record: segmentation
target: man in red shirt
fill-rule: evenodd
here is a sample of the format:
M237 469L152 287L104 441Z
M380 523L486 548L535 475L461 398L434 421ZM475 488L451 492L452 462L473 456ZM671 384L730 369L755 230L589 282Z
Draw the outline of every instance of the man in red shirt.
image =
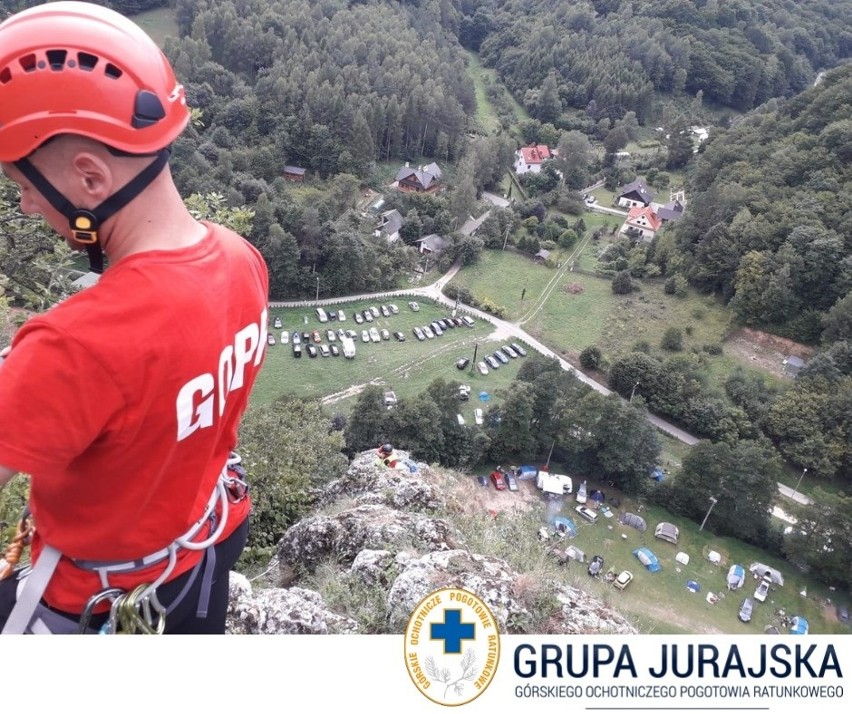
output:
M33 572L0 580L0 624L13 631L72 631L93 595L101 593L92 622L99 626L113 601L130 591L165 621L165 632L223 633L228 595L228 574L245 544L250 503L239 477L245 473L225 466L237 442L238 425L265 354L269 276L260 254L242 238L222 226L196 221L185 207L168 170L168 148L190 119L182 87L156 44L131 21L110 10L83 2L55 2L20 12L0 24L0 168L21 187L21 212L40 215L73 247L88 250L93 270L101 270L104 252L110 266L97 283L29 321L18 331L0 366L0 488L18 472L30 474L30 507L36 527L32 548Z

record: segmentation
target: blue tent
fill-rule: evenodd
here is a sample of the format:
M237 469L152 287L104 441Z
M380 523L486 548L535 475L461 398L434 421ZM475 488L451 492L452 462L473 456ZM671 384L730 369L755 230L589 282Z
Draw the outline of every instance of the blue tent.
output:
M571 519L561 516L555 516L550 521L551 525L558 531L566 533L569 537L574 538L577 534L577 527Z
M700 591L701 587L699 583L693 580L688 580L686 586L689 591L694 593Z
M538 471L536 467L527 465L523 465L518 468L517 473L519 479L524 480L531 480L536 478Z
M649 572L655 572L660 571L661 567L655 554L649 549L645 547L642 547L637 549L633 550L633 554L645 565Z
M797 635L804 635L808 634L809 627L806 619L798 616L792 619L790 626L790 634Z
M490 400L490 394L486 391L480 391L479 393L479 397L480 401L486 402Z
M665 478L665 474L663 469L659 465L651 472L650 477L657 482L662 482Z

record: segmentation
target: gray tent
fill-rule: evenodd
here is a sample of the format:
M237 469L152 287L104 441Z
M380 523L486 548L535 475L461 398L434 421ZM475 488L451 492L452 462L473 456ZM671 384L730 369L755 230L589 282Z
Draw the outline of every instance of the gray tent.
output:
M752 563L749 567L749 571L758 575L758 577L769 577L772 582L782 587L784 583L783 575L779 571L761 563Z
M677 545L679 534L679 529L671 523L665 522L660 522L655 529L655 537L669 542Z
M645 532L647 529L647 524L643 518L635 514L629 512L625 512L619 515L619 521L623 524L635 528L641 532Z

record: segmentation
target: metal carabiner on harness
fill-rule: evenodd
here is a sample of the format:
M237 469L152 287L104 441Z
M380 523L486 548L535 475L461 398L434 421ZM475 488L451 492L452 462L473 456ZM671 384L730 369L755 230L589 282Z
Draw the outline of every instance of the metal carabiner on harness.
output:
M114 604L118 598L125 594L125 591L119 588L106 588L92 595L86 603L85 607L80 617L77 634L86 634L86 630L89 629L89 625L96 606L105 600L109 600Z

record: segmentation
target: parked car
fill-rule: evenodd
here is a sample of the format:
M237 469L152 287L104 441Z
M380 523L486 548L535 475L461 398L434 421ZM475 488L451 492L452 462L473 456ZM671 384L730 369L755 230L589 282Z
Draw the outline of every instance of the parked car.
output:
M463 357L456 361L456 367L460 370L464 370L468 365L470 361L469 358Z
M428 339L432 339L436 336L435 335L431 328L427 325L422 328L425 335Z
M457 316L455 316L451 318L454 323L457 327L464 326L465 324L461 318Z
M302 354L302 348L301 344L296 344L295 342L292 346L294 359L295 358L301 358Z
M496 490L501 491L507 488L505 479L504 475L501 471L495 470L490 473L490 478Z
M282 344L288 344L289 342L289 332L287 331L282 331L280 340Z
M471 388L467 385L461 384L458 388L458 397L460 401L469 401Z
M738 613L738 618L743 622L748 622L751 620L753 611L753 601L751 598L745 597L741 604Z
M477 363L477 367L481 375L486 376L489 372L489 370L484 361L480 361Z
M592 559L587 570L589 576L597 576L601 573L604 563L604 559L599 555L595 555Z
M363 317L360 313L356 312L355 312L353 316L356 323L357 324L361 324L365 321Z
M306 348L306 349L310 358L316 358L318 353L316 347L312 344L308 344Z
M486 487L486 489L489 485L489 482L487 477L483 475L479 475L478 477L477 475L477 482L479 486Z
M390 316L390 312L387 306L381 304L380 309L381 313L384 317L388 317Z
M347 336L347 332L343 329L339 328L336 333L339 340L340 339L341 340Z
M500 368L500 363L491 355L486 355L484 358L485 361L492 370L496 370Z
M443 330L440 326L437 321L435 321L430 324L431 329L434 331L435 335L440 336L443 334Z
M343 310L338 310L337 313L337 319L341 322L345 321L346 320L346 316Z
M586 504L588 495L586 481L584 480L580 485L577 490L576 497L577 503L582 504Z
M444 319L440 318L439 318L432 324L437 324L441 329L445 331L449 329L447 323Z
M594 511L585 506L579 505L575 507L575 511L583 518L588 521L592 523L596 522L598 518L598 514Z
M386 341L390 339L390 332L386 329L382 329L380 332L382 339Z
M406 340L405 336L401 331L397 331L393 333L393 334L397 341L401 342L405 342Z
M512 359L516 359L518 357L518 353L509 345L505 345L501 347L502 352Z
M615 589L623 590L629 585L633 578L633 574L629 571L622 571L617 577L614 582Z
M420 310L419 304L417 302L411 301L412 302L408 302L408 305L412 311L417 312Z
M388 306L392 314L398 314L399 312L399 308L394 304L389 304Z
M267 344L270 345L275 345L276 341L274 335L271 333L267 333Z
M330 349L331 355L336 357L339 356L340 352L339 347L335 344L331 344Z
M511 346L521 357L525 357L527 354L526 350L519 344L514 341Z
M367 331L366 329L361 331L361 338L362 342L366 343L370 342L370 336L368 330Z
M483 412L481 408L477 408L474 413L476 425L483 425Z
M504 475L507 485L508 489L511 491L517 491L519 487L517 479L513 472L505 472Z
M493 353L494 358L498 360L501 364L508 364L509 359L502 351L498 350Z
M353 340L357 339L358 335L358 333L354 330L347 330L346 335L348 337Z
M293 345L300 345L302 340L300 335L298 332L294 332L292 336L292 341Z
M319 344L322 340L319 330L313 330L311 334L311 338L313 342Z
M320 344L320 352L323 357L329 357L331 353L328 345L324 344Z
M420 327L414 327L412 331L419 342L425 340L425 335Z
M378 307L372 305L369 309L371 314L375 318L379 317L381 314Z
M326 332L327 341L332 342L336 341L337 337L337 336L334 330L330 329L329 328Z
M461 318L465 325L466 325L471 328L475 326L475 323L473 319L466 315Z
M373 313L369 310L364 310L363 313L364 320L367 322L373 322L374 318Z
M280 316L276 316L274 319L273 327L279 330L282 326L282 322Z
M369 330L369 336L372 342L376 343L381 341L381 338L378 329L372 326Z
M451 317L445 317L447 318L442 318L440 322L444 325L445 329L455 329L456 326L455 323Z
M764 602L769 593L770 589L770 579L766 578L762 579L754 593L754 597L756 601Z
M457 416L457 421L460 427L461 426L465 426L465 420L462 414L458 413Z

